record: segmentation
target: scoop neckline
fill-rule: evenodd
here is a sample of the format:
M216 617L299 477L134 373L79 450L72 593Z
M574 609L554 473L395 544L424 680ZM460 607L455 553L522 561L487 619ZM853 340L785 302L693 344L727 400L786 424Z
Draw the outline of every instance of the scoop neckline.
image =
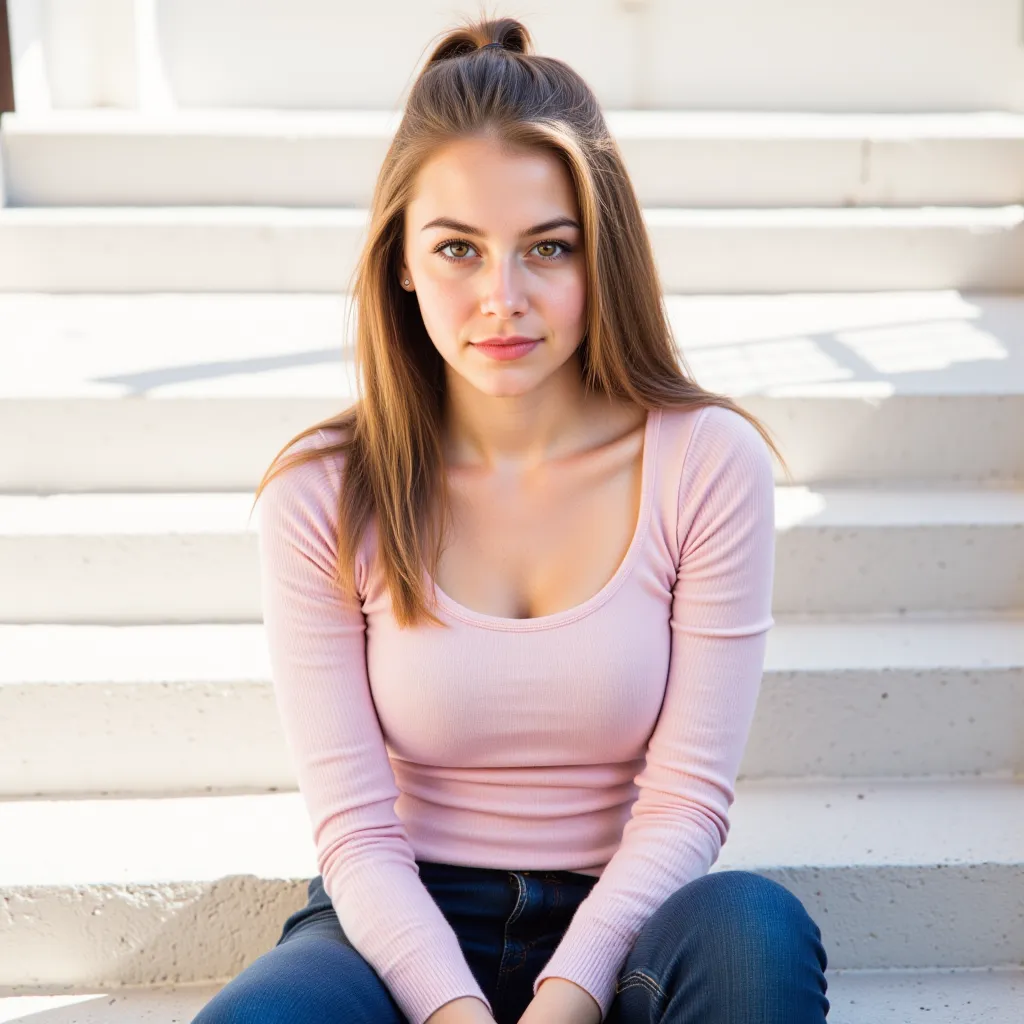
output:
M653 502L656 448L662 409L649 409L645 423L641 475L641 501L639 513L630 544L615 573L600 590L585 601L573 607L543 616L524 618L508 618L475 611L457 602L438 585L425 566L422 572L427 585L436 593L438 605L455 618L469 624L495 630L524 632L557 627L581 618L595 611L613 596L627 579L639 555L647 536Z

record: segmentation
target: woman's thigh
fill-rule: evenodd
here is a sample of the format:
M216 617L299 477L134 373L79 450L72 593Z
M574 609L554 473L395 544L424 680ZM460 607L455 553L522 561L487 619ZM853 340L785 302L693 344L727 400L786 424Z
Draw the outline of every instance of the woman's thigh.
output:
M318 876L309 883L307 905L288 917L277 944L230 980L200 1011L191 1024L407 1024L406 1018L375 971L349 942Z
M826 970L827 958L820 929L797 897L779 883L752 872L733 870L706 874L681 887L662 904L643 926L618 978L607 1024L725 1024L824 1024L828 1011Z

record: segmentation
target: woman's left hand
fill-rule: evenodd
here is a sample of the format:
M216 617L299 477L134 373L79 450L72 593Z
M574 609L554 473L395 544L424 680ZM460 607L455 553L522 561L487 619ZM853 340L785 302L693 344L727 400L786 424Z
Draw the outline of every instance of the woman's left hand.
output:
M601 1014L599 1005L587 991L567 979L552 977L544 980L539 987L536 994L517 1024L600 1024Z

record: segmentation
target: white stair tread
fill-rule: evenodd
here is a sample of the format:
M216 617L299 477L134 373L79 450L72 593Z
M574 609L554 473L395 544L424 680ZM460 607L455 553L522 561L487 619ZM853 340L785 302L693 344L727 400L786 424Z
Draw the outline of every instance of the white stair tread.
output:
M998 617L912 617L831 620L823 617L802 620L779 615L768 635L765 668L769 672L882 669L891 671L909 669L922 672L939 668L973 669L1024 666L1024 617L1023 613Z
M206 682L270 681L271 675L263 623L232 623L228 624L181 624L124 626L45 624L0 624L0 686L38 683L101 684L173 683Z
M262 623L150 625L0 624L0 685L59 684L110 684L270 681L271 673ZM974 617L904 617L885 619L788 618L780 614L768 636L765 672L845 670L907 670L1024 668L1024 611L1018 615Z
M932 486L913 489L887 488L828 488L812 486L776 486L776 528L786 530L799 526L848 526L852 527L933 526L960 524L1010 525L1024 523L1024 490L1006 487L982 488L973 485L959 488ZM1024 536L1015 550L1018 556L1024 554Z
M3 130L6 135L46 135L191 136L277 136L284 134L291 138L338 138L391 137L401 119L402 109L299 109L221 108L203 108L145 112L123 109L52 110L42 112L17 112L4 117ZM980 132L984 136L1017 137L1012 114L1009 119L996 117L987 122L942 122L959 137L964 133ZM942 131L937 121L933 127Z
M0 537L19 535L48 536L89 536L123 534L156 536L190 534L232 533L249 528L249 513L253 506L254 491L240 492L176 493L97 493L38 495L0 495ZM258 503L251 523L254 528L258 515Z
M368 211L362 208L334 207L212 206L150 206L0 207L0 231L6 226L22 228L33 227L153 227L200 228L241 226L262 228L266 227L313 228L361 227L366 225ZM1004 221L1013 214L1001 213L996 216L988 215L989 223L1004 226ZM1003 206L1000 211L1013 209Z
M1024 114L1007 111L951 112L804 112L732 110L621 110L607 110L604 116L613 135L645 138L840 139L1024 139ZM4 117L4 134L157 135L276 136L284 134L291 138L392 136L400 120L403 110L302 110L242 108L208 108L144 113L126 110L58 110L9 114Z
M1024 204L1010 204L986 207L939 206L891 207L840 207L716 208L645 206L642 212L648 227L765 229L863 229L867 228L962 229L973 231L1013 231L1024 227ZM343 207L211 206L132 206L0 207L0 230L7 226L20 228L79 227L232 227L365 228L368 222L368 209Z
M348 296L331 294L233 293L80 294L0 293L0 320L4 325L4 373L0 379L0 398L145 397L149 399L218 396L355 396L352 367L341 350L345 331L356 322ZM666 304L674 331L695 374L708 387L720 380L745 394L862 396L881 399L904 395L1024 395L1024 296L927 291L761 295L666 295ZM852 356L840 362L818 339L829 339Z
M1024 864L1024 780L928 777L912 780L890 779L850 780L750 780L736 784L737 798L731 810L732 832L714 868L755 869L804 864L820 867L958 864Z
M981 969L967 970L848 970L826 971L830 1005L829 1024L997 1024L1019 1024L1024 1003L1024 969L1012 968Z
M826 970L829 1024L1008 1024L1020 1024L1020 1010L1024 997L1024 969L997 968L949 970ZM110 989L73 995L6 995L0 989L0 1023L15 1024L179 1024L192 1018L224 985L220 982L188 985Z
M257 530L259 503L253 509L254 491L177 493L66 493L47 495L0 494L0 538L19 536L62 536L204 534ZM839 488L776 485L776 529L782 531L800 527L872 527L970 525L1018 526L1024 524L1024 491L1003 486L947 488L933 487L909 489ZM1007 552L1008 557L1021 556L1020 549Z
M35 885L55 886L129 883L138 881L165 882L208 881L236 874L289 879L315 876L318 871L308 818L300 794L293 792L168 798L57 800L24 799L0 802L0 833L8 838L0 868L0 887ZM67 844L73 838L75 857L67 857Z
M0 835L6 836L0 871L0 886L111 884L162 881L205 881L243 873L265 878L313 877L317 872L309 822L301 794L294 792L148 799L19 800L0 801ZM738 782L736 800L731 810L732 832L712 870L812 866L816 867L999 864L1024 866L1024 785L1010 778L948 778ZM67 857L69 837L73 837L75 857Z
M268 396L339 395L346 392L346 372L342 352L342 332L350 306L347 296L331 294L86 294L0 293L0 319L4 324L4 373L0 385L0 398L114 398L143 396L149 399L219 396ZM1019 315L1024 328L1024 298Z

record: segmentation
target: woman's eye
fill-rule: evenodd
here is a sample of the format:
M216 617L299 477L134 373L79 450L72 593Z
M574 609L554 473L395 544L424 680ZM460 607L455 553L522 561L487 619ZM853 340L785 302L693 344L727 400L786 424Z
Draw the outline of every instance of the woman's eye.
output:
M454 242L450 243L446 243L440 248L445 249L462 249L471 248L468 243L458 242ZM456 261L461 261L463 257L459 256L455 256ZM443 251L441 255L445 255ZM447 257L451 259L452 257Z
M464 240L449 240L436 247L434 251L450 262L467 262L468 258L464 253L465 249L473 250L474 248L470 243ZM542 260L550 262L557 261L572 252L573 248L569 243L553 239L536 243L532 249L549 249L556 248L561 250L552 255L537 253ZM456 250L456 255L449 255L443 250Z
M539 249L543 247L550 248L557 247L561 246L561 243L554 241L550 241L548 242L543 242L539 243L535 248ZM542 258L552 258L554 257L543 256L542 254Z

